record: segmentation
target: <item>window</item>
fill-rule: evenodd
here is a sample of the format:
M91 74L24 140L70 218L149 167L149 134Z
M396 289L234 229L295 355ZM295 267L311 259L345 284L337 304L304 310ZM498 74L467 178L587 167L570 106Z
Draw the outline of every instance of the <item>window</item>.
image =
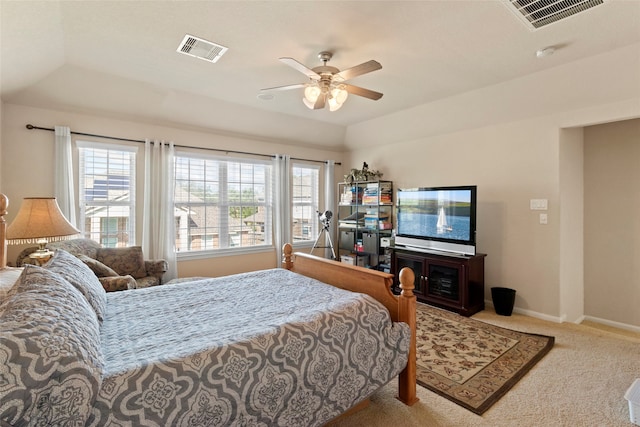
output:
M319 233L318 204L319 180L319 167L299 164L294 164L292 168L292 237L294 242L307 241L314 241Z
M237 160L221 159L178 153L175 159L175 182L176 248L177 252L187 252L252 247L272 244L271 162L252 161L247 159Z
M135 179L136 147L109 145L78 141L79 155L79 191L80 223L85 236L98 242L105 247L118 247L135 245Z

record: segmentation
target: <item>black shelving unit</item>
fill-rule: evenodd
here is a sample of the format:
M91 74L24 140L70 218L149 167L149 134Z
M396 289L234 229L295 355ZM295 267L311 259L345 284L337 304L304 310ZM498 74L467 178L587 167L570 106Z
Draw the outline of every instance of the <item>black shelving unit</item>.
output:
M376 180L372 181L345 182L338 184L338 194L339 200L337 213L338 229L338 256L341 261L365 267L389 271L390 265L390 253L384 249L388 245L383 239L391 239L393 224L393 185L391 181Z

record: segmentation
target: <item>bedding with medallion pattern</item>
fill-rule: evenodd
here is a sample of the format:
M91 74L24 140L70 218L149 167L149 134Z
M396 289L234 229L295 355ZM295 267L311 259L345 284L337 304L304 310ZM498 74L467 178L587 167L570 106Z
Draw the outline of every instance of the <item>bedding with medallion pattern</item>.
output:
M107 294L102 324L98 322L95 312L80 292L58 274L49 271L38 289L47 288L50 281L65 283L54 288L64 288L82 308L70 319L59 315L53 323L77 321L78 315L91 319L89 325L80 331L87 334L86 349L77 348L77 339L70 340L71 326L49 326L52 321L46 318L24 319L30 326L15 330L2 319L2 333L10 337L30 330L46 330L50 341L66 340L74 343L54 367L38 373L39 390L60 389L58 372L75 365L70 380L83 397L50 399L44 391L32 391L24 405L15 399L5 404L6 387L0 383L0 420L20 425L161 426L322 426L398 376L407 363L410 331L406 324L392 322L387 310L371 297L339 289L283 269L273 269L213 279L202 279ZM34 367L46 366L35 359L47 357L47 349L36 338L29 346ZM4 316L16 293L0 305L0 315ZM68 414L69 422L46 422L58 414ZM22 378L29 376L12 363L13 375ZM0 354L4 367L7 354L3 336ZM53 306L70 304L55 298L48 302ZM12 344L9 357L23 347ZM44 309L53 313L63 308ZM41 297L37 304L47 304Z
M100 343L99 323L95 312L82 293L56 272L28 264L0 307L0 424L16 426L84 426L101 386L103 361Z

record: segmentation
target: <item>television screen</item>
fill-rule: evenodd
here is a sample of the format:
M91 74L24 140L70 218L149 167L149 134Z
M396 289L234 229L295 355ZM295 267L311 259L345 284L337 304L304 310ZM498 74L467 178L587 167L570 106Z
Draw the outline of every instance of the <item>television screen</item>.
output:
M476 186L471 186L457 187L442 187L407 189L399 190L397 194L397 226L396 235L400 242L407 242L402 237L409 237L413 245L431 247L426 241L446 242L468 246L475 246L476 198Z

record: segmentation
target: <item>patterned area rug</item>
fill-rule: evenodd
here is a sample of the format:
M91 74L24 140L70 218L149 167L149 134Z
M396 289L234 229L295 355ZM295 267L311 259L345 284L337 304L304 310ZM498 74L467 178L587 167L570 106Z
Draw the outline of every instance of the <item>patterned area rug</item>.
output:
M518 332L495 326L423 304L418 304L417 315L417 378L419 384L477 414L482 414L498 400L542 358L553 347L554 337Z

